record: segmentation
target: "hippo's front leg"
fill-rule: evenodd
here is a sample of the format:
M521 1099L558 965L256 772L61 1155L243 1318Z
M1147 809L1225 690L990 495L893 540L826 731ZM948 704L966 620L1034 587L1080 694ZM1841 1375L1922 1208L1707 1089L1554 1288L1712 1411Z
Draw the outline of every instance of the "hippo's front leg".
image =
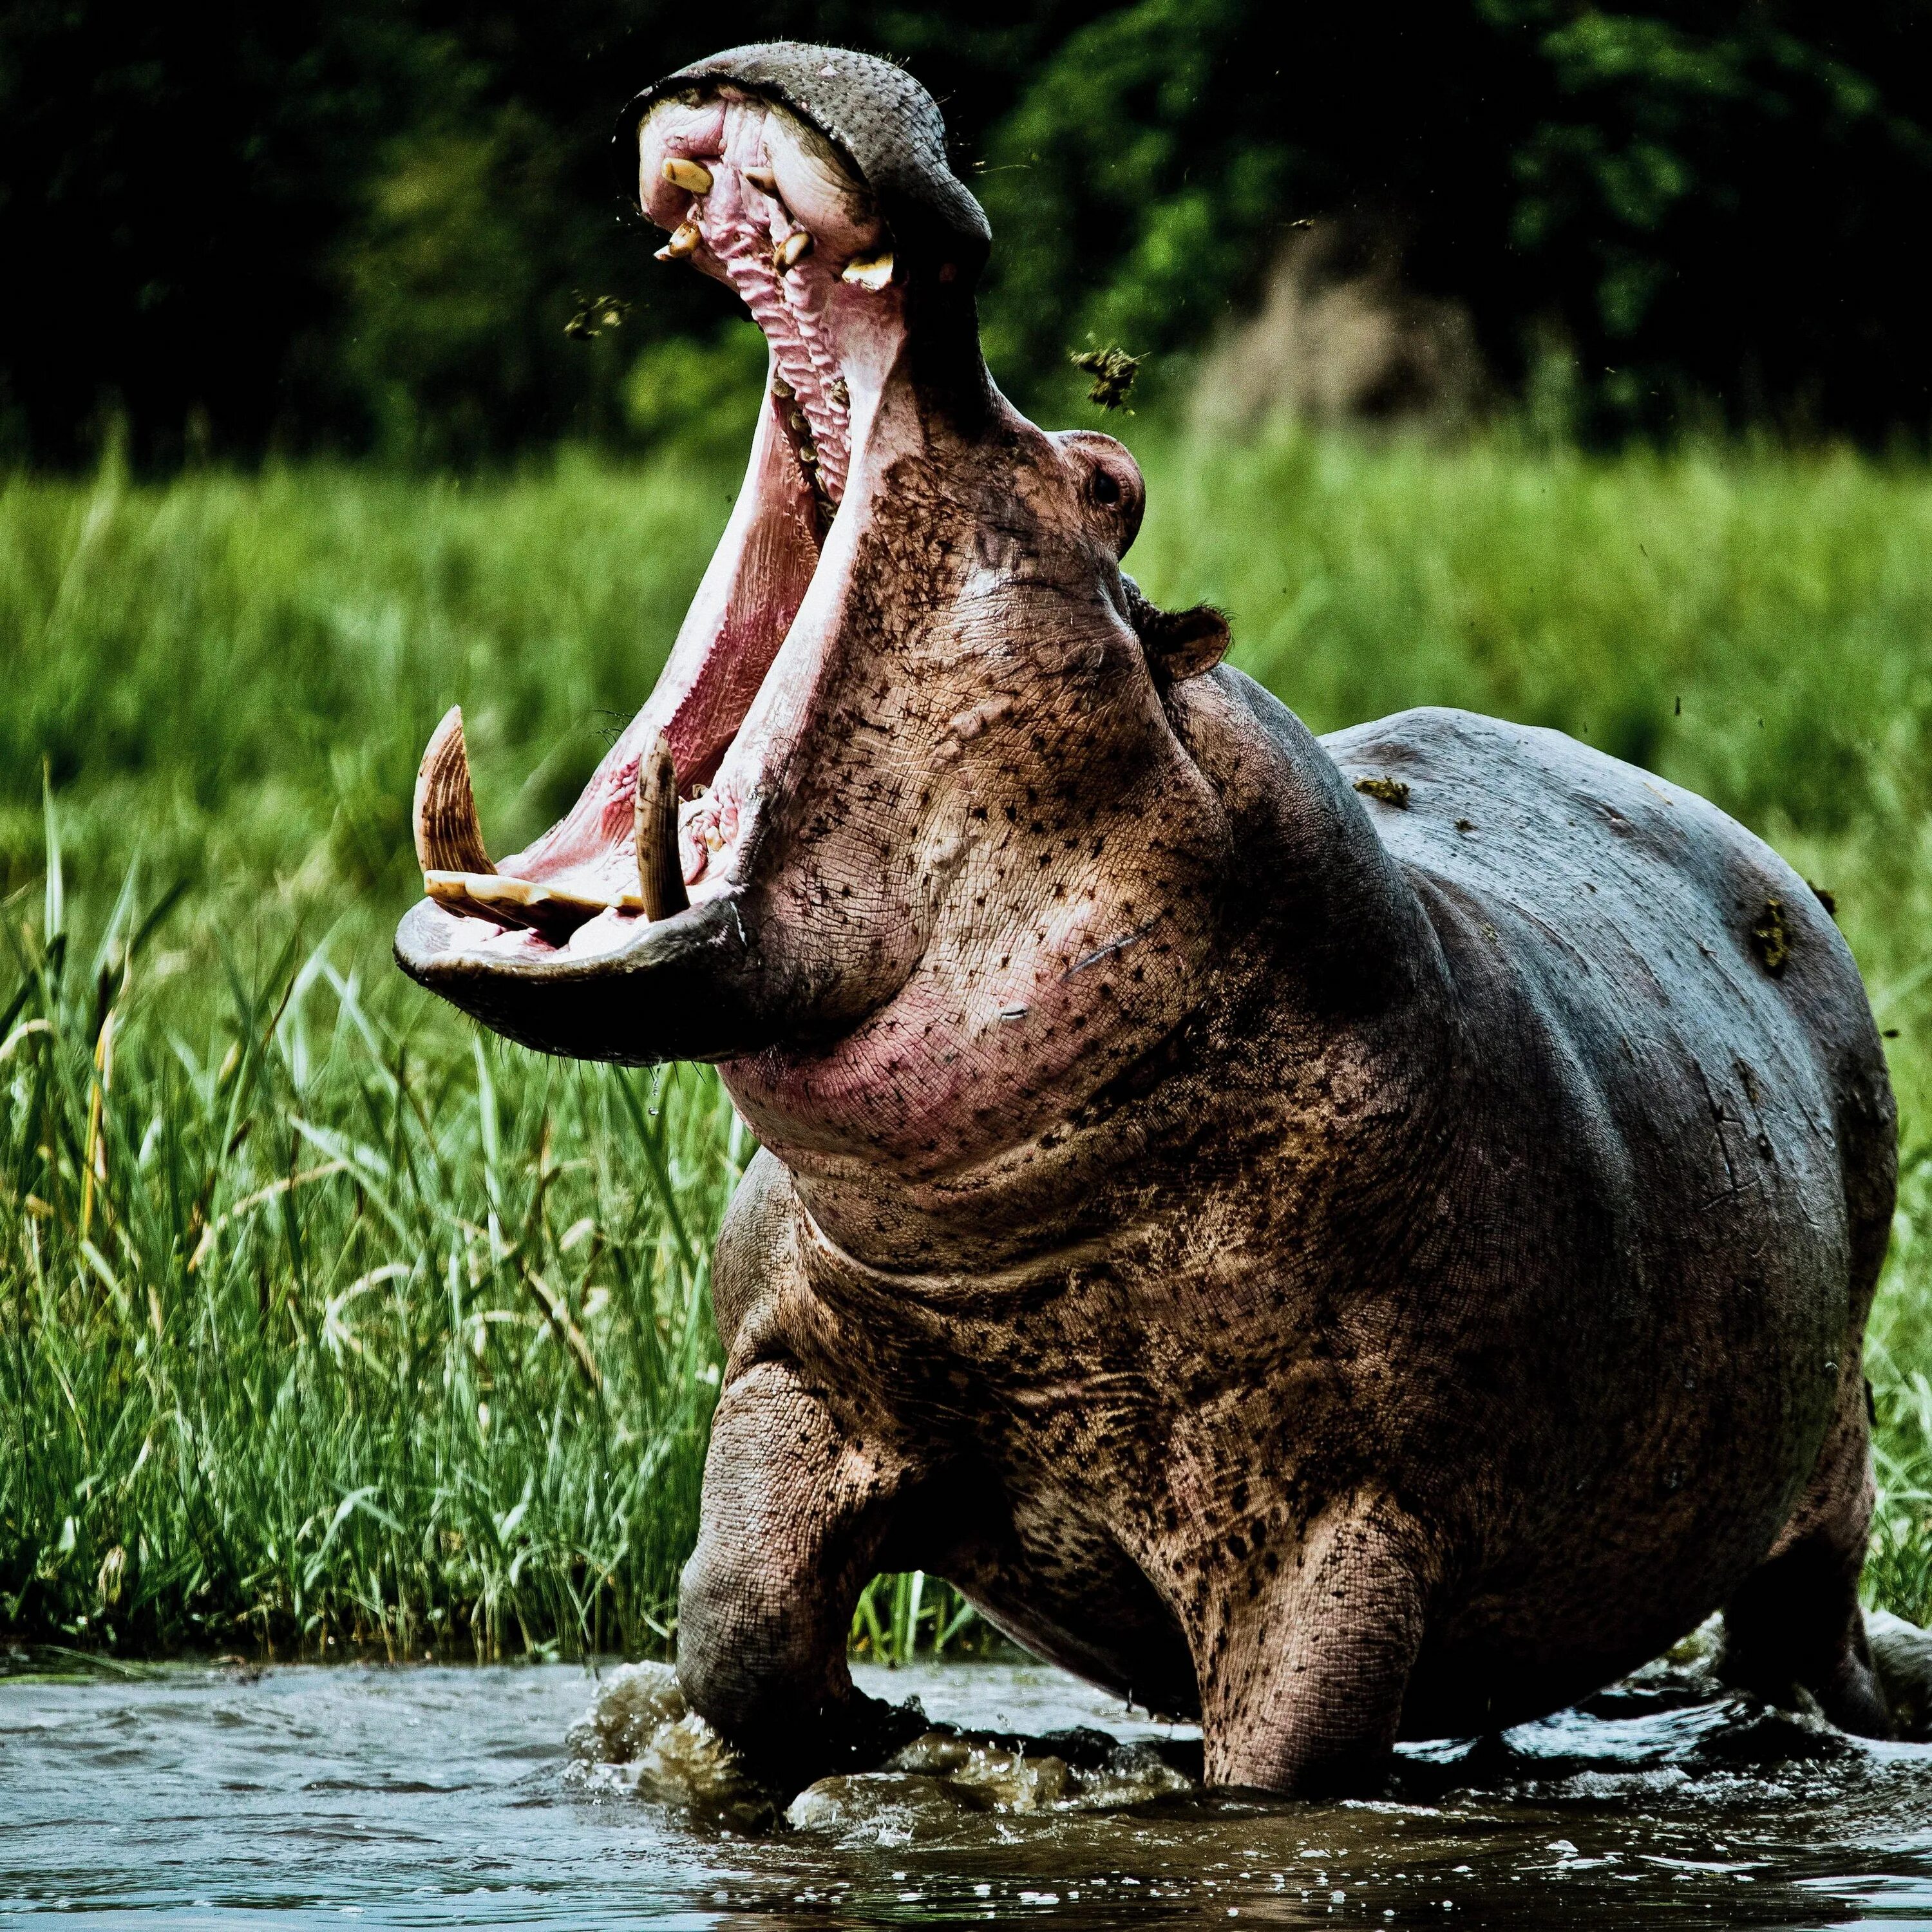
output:
M1422 1637L1424 1593L1420 1538L1387 1505L1364 1501L1325 1514L1310 1527L1292 1559L1285 1557L1271 1576L1257 1570L1216 1579L1192 1634L1201 1689L1207 1778L1210 1784L1258 1788L1304 1797L1346 1795L1374 1788L1386 1774L1409 1677Z
M874 1571L908 1472L875 1446L843 1440L824 1402L784 1358L757 1360L729 1384L719 1404L706 1465L698 1544L681 1578L678 1674L688 1701L742 1753L758 1775L790 1791L831 1770L867 1768L922 1726L922 1720L856 1691L844 1658L856 1595Z

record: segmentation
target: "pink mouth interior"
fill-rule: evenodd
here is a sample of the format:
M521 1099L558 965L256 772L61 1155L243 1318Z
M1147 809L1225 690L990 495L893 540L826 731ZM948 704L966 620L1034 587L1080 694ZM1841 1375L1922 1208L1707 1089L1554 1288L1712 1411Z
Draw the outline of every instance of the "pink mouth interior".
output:
M692 902L728 890L759 776L758 756L739 739L808 591L902 331L902 300L890 277L890 242L864 189L821 139L762 100L728 88L706 100L660 103L640 130L640 194L646 213L671 234L664 273L694 266L731 286L760 326L771 352L766 396L747 476L730 522L652 697L604 759L572 810L527 849L496 862L498 873L547 886L554 896L524 923L460 915L455 944L497 957L592 956L620 948L640 931L643 916L616 903L638 890L634 811L640 764L662 734L669 742L677 776L681 869Z

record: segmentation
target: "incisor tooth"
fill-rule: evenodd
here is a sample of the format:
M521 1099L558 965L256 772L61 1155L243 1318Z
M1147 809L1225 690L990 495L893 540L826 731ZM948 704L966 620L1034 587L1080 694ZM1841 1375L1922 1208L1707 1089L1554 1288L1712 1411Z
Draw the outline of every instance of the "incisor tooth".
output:
M801 228L793 230L775 249L773 257L774 266L782 272L789 271L811 252L813 246L813 238L808 232Z
M515 923L540 924L538 915L548 910L555 914L589 916L610 909L635 912L641 909L638 895L626 894L617 898L578 890L567 885L550 886L511 874L438 870L425 872L425 889L430 897L457 909L473 910L478 908Z
M714 182L711 171L703 163L687 158L668 157L662 161L662 176L665 182L695 196L710 193Z
M439 868L424 872L425 887L430 896L442 902L470 902L478 904L526 908L544 902L549 896L546 889L528 880L510 875Z
M667 736L661 733L640 761L634 806L634 830L639 880L640 907L646 919L655 922L684 910L688 903L678 842L679 816L674 760Z
M848 263L842 274L842 280L874 292L880 292L892 282L895 259L890 250L870 258L856 258Z
M656 259L661 260L685 260L695 252L702 239L699 229L694 224L687 221L680 224L673 233L666 245L656 253Z
M420 866L426 874L433 872L487 875L494 873L481 832L467 763L460 707L453 706L440 721L430 740L420 766L414 795L412 819L415 845Z
M527 880L501 875L436 869L424 872L424 891L431 899L458 916L486 918L503 927L533 927L538 922L533 908L548 895Z

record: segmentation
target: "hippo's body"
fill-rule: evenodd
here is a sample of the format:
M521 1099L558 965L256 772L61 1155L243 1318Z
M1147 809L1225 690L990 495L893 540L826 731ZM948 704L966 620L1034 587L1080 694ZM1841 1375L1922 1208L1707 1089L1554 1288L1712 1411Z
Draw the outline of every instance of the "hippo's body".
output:
M1192 686L1193 739L1240 823L1252 940L1150 1069L1006 1173L931 1190L936 1221L1036 1230L1007 1254L944 1266L944 1234L910 1242L894 1198L870 1265L821 1232L779 1161L763 1154L746 1178L720 1246L718 1308L732 1364L694 1592L706 1673L734 1686L759 1672L760 1646L734 1612L769 1583L772 1544L742 1534L758 1498L784 1511L788 1472L814 1498L850 1490L853 1581L884 1565L944 1574L1028 1647L1159 1710L1222 1714L1332 1670L1338 1695L1382 1704L1376 1737L1474 1733L1556 1709L1655 1654L1718 1606L1750 1592L1788 1522L1793 1580L1766 1606L1774 1684L1799 1678L1807 1643L1851 1664L1869 1492L1859 1340L1891 1214L1892 1118L1883 1060L1850 954L1810 890L1764 845L1700 800L1560 736L1450 711L1419 711L1317 742L1247 680L1222 670ZM1325 956L1319 989L1271 964L1279 948L1304 962L1315 938ZM1406 784L1406 806L1358 799L1347 776ZM1221 1768L1240 1782L1274 1783L1279 1767L1239 1757ZM796 1412L819 1446L809 1461L772 1415ZM1773 902L1789 952L1774 974L1764 958ZM1798 1610L1808 1588L1831 1618L1808 1631Z
M1211 1779L1300 1792L1372 1782L1396 1736L1480 1730L1552 1710L1642 1661L1723 1605L1735 1677L1810 1689L1841 1724L1884 1729L1855 1594L1870 1503L1860 1340L1892 1205L1894 1125L1882 1055L1855 967L1822 904L1765 845L1694 796L1562 737L1449 711L1418 711L1322 742L1220 657L1226 632L1212 614L1154 611L1117 566L1139 521L1138 473L1106 438L1042 436L991 389L967 326L983 232L934 176L937 117L904 75L832 50L772 47L718 56L640 100L646 205L684 255L740 287L773 342L774 382L745 496L659 688L569 818L529 853L490 869L447 727L425 764L418 838L434 893L398 935L410 971L518 1039L597 1058L714 1059L763 1143L721 1236L713 1284L728 1360L680 1613L680 1671L692 1702L782 1781L878 1750L892 1724L852 1690L843 1655L854 1596L875 1570L917 1567L949 1578L1028 1646L1158 1709L1202 1714Z

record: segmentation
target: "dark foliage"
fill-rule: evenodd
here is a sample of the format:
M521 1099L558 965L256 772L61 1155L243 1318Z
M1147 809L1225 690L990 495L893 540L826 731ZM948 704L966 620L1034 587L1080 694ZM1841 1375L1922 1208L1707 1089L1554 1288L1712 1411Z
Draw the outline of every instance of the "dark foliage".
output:
M167 455L212 436L238 451L261 448L280 421L317 427L339 419L334 363L343 308L332 280L332 250L358 218L374 147L414 110L414 70L425 51L374 5L294 0L268 9L229 1L160 9L116 0L14 0L0 15L0 248L10 287L0 317L0 400L11 442L56 463L84 453L111 412L125 412L147 453Z
M1379 242L1400 238L1411 281L1470 308L1490 363L1507 386L1559 381L1569 420L1587 434L1664 430L1691 413L1882 438L1931 418L1913 268L1932 173L1932 20L1922 0L1696 0L1645 10L1528 0L1284 8L1264 0L1059 0L895 8L856 0L755 0L718 15L647 0L343 0L136 10L124 0L18 0L0 14L0 247L12 294L0 314L0 426L14 454L57 464L87 459L111 421L125 421L142 462L332 445L421 460L471 460L563 436L625 434L622 381L646 340L713 333L730 304L694 276L664 274L623 226L607 146L610 110L643 80L725 41L797 34L890 52L908 62L946 106L961 168L989 204L998 240L987 306L997 373L1023 396L1066 382L1068 352L1116 340L1167 366L1252 293L1294 220L1339 212ZM629 306L626 326L566 334L587 302L608 296Z
M1470 308L1491 365L1513 386L1560 371L1576 428L1596 435L1666 428L1690 411L1880 438L1900 427L1922 434L1932 415L1912 237L1932 186L1932 14L1916 0L1845 8L1807 0L1713 0L1648 9L1585 8L1568 0L1464 0L1450 5L1278 8L1268 0L1141 0L1070 37L995 134L986 194L1002 246L988 308L1006 362L1044 368L1072 328L1159 350L1193 342L1256 284L1292 222L1341 213L1369 238L1400 239L1411 281Z

